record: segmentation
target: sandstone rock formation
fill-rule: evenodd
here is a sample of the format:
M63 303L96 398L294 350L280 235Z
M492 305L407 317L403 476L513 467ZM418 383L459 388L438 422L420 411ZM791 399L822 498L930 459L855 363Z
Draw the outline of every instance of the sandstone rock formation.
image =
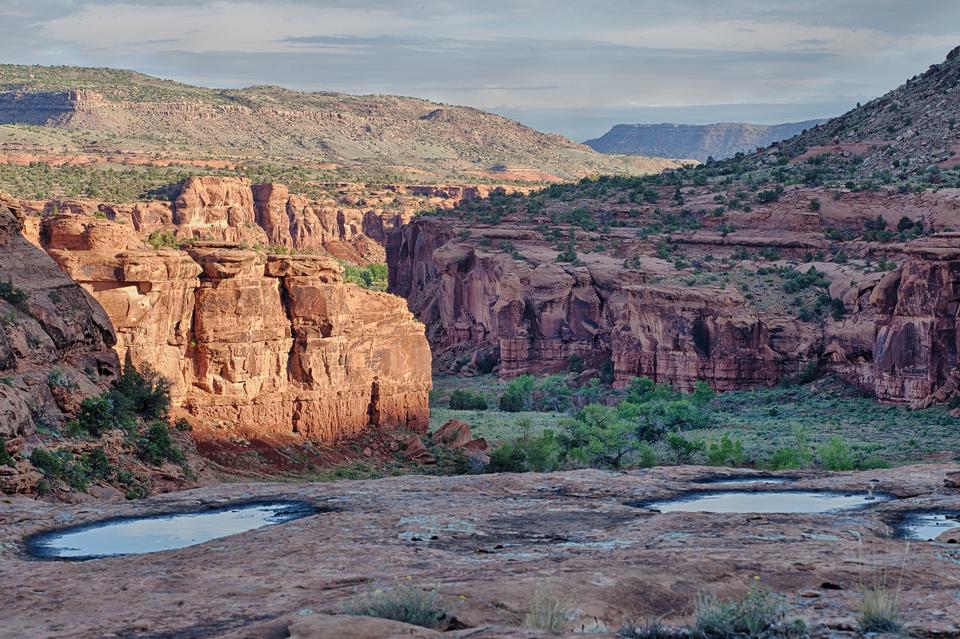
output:
M430 354L421 325L412 318L400 299L342 282L342 268L331 258L319 255L279 256L247 249L231 243L195 241L180 250L146 248L125 225L88 217L65 215L45 217L41 235L47 250L64 271L102 304L118 333L117 350L137 365L148 364L173 382L174 401L198 418L199 427L266 436L290 437L329 441L359 433L369 425L424 430L428 416L427 393L430 387ZM217 205L230 219L230 197ZM197 214L189 218L206 224L210 218Z
M598 370L608 366L618 386L639 375L688 389L699 379L722 391L771 384L811 367L828 368L884 399L924 405L948 399L959 389L957 280L960 235L942 232L903 244L847 240L842 246L856 263L826 261L826 251L839 252L842 244L827 238L827 231L854 234L877 217L880 206L888 207L891 228L901 219L921 219L930 231L949 228L959 221L955 189L919 194L842 195L812 211L807 205L818 191L798 187L786 191L772 204L710 216L690 212L703 195L691 189L683 204L647 205L646 211L622 204L624 190L605 200L529 197L540 213L530 216L525 199L500 208L496 225L478 219L490 215L490 205L463 206L444 216L416 218L387 238L390 290L407 298L410 308L424 323L441 370L475 372L480 359L497 362L501 376L566 371L574 360ZM799 289L763 292L783 268L799 273L815 267L821 282L816 305L832 304L832 312L798 314ZM602 232L559 221L573 206L610 226ZM674 231L646 240L647 229L682 216L695 220L696 229ZM885 261L887 272L870 267L877 254ZM660 202L669 199L671 190L660 188ZM576 251L574 258L561 258L563 248ZM728 277L732 270L741 281L737 288ZM758 262L756 251L773 257ZM737 225L734 231L723 231L719 225ZM769 297L757 301L754 289Z
M174 201L111 203L80 199L22 200L19 205L27 214L25 234L36 243L38 217L64 214L103 217L127 226L143 238L162 232L176 239L232 242L253 246L269 246L302 251L320 251L357 264L380 263L385 261L384 245L389 234L422 210L451 208L461 202L501 195L530 192L533 187L484 185L476 186L452 185L437 186L340 184L323 197L316 199L290 193L288 186L276 183L253 184L245 178L203 176L187 178Z
M0 193L0 442L16 459L15 467L0 466L0 492L24 492L32 490L39 478L25 459L38 443L37 428L61 425L74 413L82 399L100 393L117 375L120 363L112 347L116 340L109 317L91 296L62 273L53 260L21 235L23 217L16 202Z
M960 380L960 353L958 349L960 333L960 233L944 233L914 241L906 246L907 259L900 268L878 284L870 297L878 315L873 354L874 391L880 398L910 400L922 405L945 400L957 393Z
M388 247L391 269L391 290L408 298L412 311L425 322L438 359L444 364L456 364L466 351L485 350L499 353L501 375L508 377L525 373L549 373L568 370L572 356L600 369L609 360L617 383L625 383L636 376L647 376L688 389L698 380L707 380L720 391L743 388L758 384L773 384L784 375L798 372L815 354L816 333L793 319L780 316L763 317L746 307L740 294L645 285L650 274L626 269L617 261L598 256L585 256L583 265L557 264L548 248L525 242L533 236L516 231L510 241L523 252L523 260L456 239L450 224L425 218L408 224ZM496 232L502 239L507 231Z

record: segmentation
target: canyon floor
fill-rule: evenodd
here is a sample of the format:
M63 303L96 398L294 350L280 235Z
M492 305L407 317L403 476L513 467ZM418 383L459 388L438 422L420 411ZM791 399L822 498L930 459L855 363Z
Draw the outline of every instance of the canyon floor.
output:
M589 632L612 637L623 622L658 617L669 623L687 622L699 592L732 598L758 582L785 598L791 616L805 619L815 636L857 636L856 609L863 586L886 578L898 590L907 630L915 637L948 637L960 634L960 546L938 542L908 542L894 537L895 526L908 512L958 509L960 492L944 485L945 472L957 471L957 465L925 465L852 473L798 472L790 489L864 491L895 496L861 510L829 515L659 513L641 506L644 501L711 488L704 480L741 472L689 465L619 473L587 470L565 472L446 477L409 476L377 480L295 484L271 483L220 484L124 503L53 504L21 497L6 497L0 513L0 608L4 609L3 632L12 637L341 637L434 636L434 631L342 613L366 593L407 583L436 589L448 613L446 637L542 636L521 626L534 598L548 592L567 608L566 633ZM25 553L24 538L43 530L113 517L208 509L228 503L268 499L304 500L327 512L174 551L76 562L36 560Z

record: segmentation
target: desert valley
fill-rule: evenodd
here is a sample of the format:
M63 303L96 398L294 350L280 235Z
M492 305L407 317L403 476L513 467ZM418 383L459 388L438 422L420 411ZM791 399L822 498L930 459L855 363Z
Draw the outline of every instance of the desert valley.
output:
M508 637L592 636L628 638L960 637L960 46L901 85L834 118L780 125L618 125L588 146L479 109L404 97L297 91L271 86L216 90L112 68L0 64L0 564L1 637L245 638Z

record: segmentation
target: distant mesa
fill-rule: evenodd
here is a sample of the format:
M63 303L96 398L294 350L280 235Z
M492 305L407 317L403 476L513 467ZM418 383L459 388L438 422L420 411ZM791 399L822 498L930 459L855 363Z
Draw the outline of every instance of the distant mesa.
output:
M807 120L799 122L768 125L745 123L721 123L701 125L664 123L660 124L618 124L601 137L585 141L586 145L602 153L637 155L705 161L709 158L722 159L733 157L737 152L748 153L792 137L827 120Z

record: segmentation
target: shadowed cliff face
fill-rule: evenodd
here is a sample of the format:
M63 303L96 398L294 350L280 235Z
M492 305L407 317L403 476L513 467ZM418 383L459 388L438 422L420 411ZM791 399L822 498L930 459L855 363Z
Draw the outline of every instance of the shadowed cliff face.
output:
M116 339L110 320L99 303L62 273L53 260L21 235L23 218L15 201L0 193L0 319L0 444L19 459L14 466L0 465L0 492L24 492L32 489L40 478L26 459L37 443L37 426L48 427L63 423L76 411L82 399L102 392L117 375L120 363L113 349Z
M134 364L148 363L173 382L175 402L197 417L201 427L240 434L284 436L329 441L359 433L369 425L424 430L428 419L427 394L430 387L430 352L421 327L397 297L360 288L342 281L342 268L331 258L317 255L271 256L227 243L195 242L180 250L150 250L131 229L105 220L65 215L45 219L41 234L47 250L67 274L91 293L103 306L117 330L119 353L130 355Z

